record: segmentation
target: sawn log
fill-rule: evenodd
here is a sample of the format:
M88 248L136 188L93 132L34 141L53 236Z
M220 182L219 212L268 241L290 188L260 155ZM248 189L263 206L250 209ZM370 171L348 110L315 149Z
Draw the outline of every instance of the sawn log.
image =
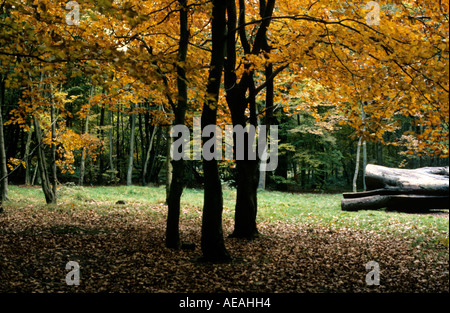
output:
M417 212L434 209L449 209L449 167L429 167L414 169L401 169L384 167L370 164L366 168L366 173L365 178L368 191L364 192L350 193L343 193L344 198L341 203L342 210L350 211L365 210L375 210L384 208L401 211L412 212Z

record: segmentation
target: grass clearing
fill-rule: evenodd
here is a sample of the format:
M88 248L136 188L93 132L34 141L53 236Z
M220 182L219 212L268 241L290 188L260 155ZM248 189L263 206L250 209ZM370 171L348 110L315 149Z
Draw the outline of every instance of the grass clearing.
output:
M422 240L433 240L437 242L448 243L449 229L448 211L440 214L416 214L380 211L370 211L348 212L340 210L341 194L298 194L270 191L258 191L258 223L269 223L284 222L292 224L303 224L311 227L348 228L369 231L375 231L381 234L393 234L413 238L428 238ZM58 202L57 209L66 210L77 208L91 209L93 206L105 214L122 209L123 205L116 205L117 201L122 200L126 202L125 207L129 210L138 209L150 214L164 214L161 210L155 211L151 209L155 206L164 206L165 200L165 187L119 186L101 187L60 186L58 190ZM11 185L10 190L11 201L5 204L5 208L32 205L41 208L47 207L41 189L37 187L25 188ZM203 190L195 189L185 189L181 201L183 207L181 221L185 219L192 220L200 217L203 204ZM224 208L223 215L224 219L234 219L235 189L223 188Z
M0 214L0 292L195 292L449 292L448 212L436 214L412 214L378 211L345 212L340 210L341 194L294 194L278 192L260 191L258 198L258 226L262 235L252 241L225 238L227 249L237 261L230 264L198 265L194 260L201 255L200 237L203 195L202 190L187 189L183 194L180 227L182 241L194 243L197 247L191 251L175 251L164 248L167 207L164 203L166 188L132 186L106 187L61 186L58 191L59 199L58 205L46 205L41 189L10 186L10 201L3 203L4 212ZM225 237L233 231L235 189L224 188L223 228ZM65 284L65 264L69 261L79 261L82 268L82 284L75 289ZM379 262L382 274L380 287L368 286L365 282L366 273L365 264L370 261ZM126 204L116 204L120 199Z

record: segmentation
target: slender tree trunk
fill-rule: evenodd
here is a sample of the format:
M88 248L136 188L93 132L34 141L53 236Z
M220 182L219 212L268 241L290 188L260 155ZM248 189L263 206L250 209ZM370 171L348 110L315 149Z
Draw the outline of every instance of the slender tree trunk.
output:
M56 205L57 180L57 176L56 155L56 117L54 104L52 104L51 111L51 178L52 192L54 196L53 204L54 202Z
M52 204L50 203L56 204L56 194L51 186L51 185L47 168L47 164L44 150L43 146L42 133L39 120L34 116L35 131L36 141L38 146L37 151L39 171L41 179L41 183L47 204Z
M259 177L258 184L257 188L260 189L265 190L266 182L266 171L262 169L260 169L259 172ZM267 140L265 144L267 148Z
M4 105L5 101L5 77L2 75L0 75L0 205L4 201L8 200L8 176L6 154L3 121L2 109Z
M86 148L84 147L83 146L81 159L80 170L79 185L83 187L85 172L85 168L86 152ZM89 124L90 104L88 104L88 109L86 118L85 123L84 130L84 134L87 135L88 133ZM92 99L93 93L93 86L91 86L89 101Z
M181 245L179 231L179 218L181 207L180 203L181 197L185 183L185 161L181 159L179 160L172 160L172 181L171 179L169 194L167 198L168 208L168 212L166 234L166 247L178 249ZM176 107L174 109L175 118L174 125L184 125L187 106L187 80L185 68L181 65L177 65L177 77L178 99ZM178 60L179 64L184 64L186 60L189 41L188 14L187 0L178 0L181 7L180 14L180 37L178 55Z
M376 143L377 151L377 161L378 165L382 165L384 164L383 159L383 145L381 141L381 140Z
M363 180L363 190L366 191L367 189L365 179L365 174L367 163L367 145L365 140L363 141L362 142L362 150L363 158L362 156L363 162L362 174Z
M231 258L225 246L223 235L222 223L223 197L217 162L215 159L209 160L203 159L204 180L204 203L202 219L202 232L201 236L202 260L217 262L229 261ZM224 56L226 25L226 15L227 1L219 0L213 0L212 25L212 48L209 77L207 87L207 94L211 96L205 101L201 118L202 130L208 125L217 125L217 107L222 73L224 62ZM210 138L204 137L202 142L206 142Z
M117 115L116 136L116 176L118 179L118 181L121 181L121 163L120 161L122 157L121 152L120 132L120 110L118 110Z
M363 159L363 166L362 170L363 184L363 190L365 191L367 190L366 185L365 178L365 174L367 163L367 148L366 141L364 140L362 141ZM364 103L362 105L362 110L361 115L362 113L362 118L363 122L365 122L365 118ZM365 126L363 129L365 130Z
M148 141L145 135L144 134L144 126L142 122L142 115L140 112L138 115L138 126L140 139L141 157L141 179L142 185L144 185L143 183L142 176L144 169L146 158L147 151Z
M170 127L166 127L165 130L165 135L167 139L166 142L166 160L165 164L166 168L166 204L168 203L169 199L170 188L172 180L172 173L173 169L172 164L170 161L170 151L172 143L172 139L170 136Z
M150 183L152 181L158 183L158 179L157 178L160 170L161 169L156 166L157 162L157 156L159 152L162 148L161 147L161 142L163 135L161 128L159 128L156 135L155 145L152 149L151 155L150 158L150 167L148 170L148 178Z
M31 180L31 184L33 187L35 183L35 179L39 168L39 166L37 165L34 170L34 172Z
M110 176L110 180L113 181L114 181L115 177L115 170L113 158L113 133L114 129L113 120L113 113L111 110L109 113L110 125L112 126L110 127L108 132L109 146L109 160Z
M99 171L97 176L97 180L98 184L103 185L104 180L103 177L104 169L105 167L104 162L103 151L102 153L99 157ZM103 105L101 108L99 125L100 127L99 133L101 142L104 142L104 136L105 116L105 108Z
M27 139L25 149L25 153L24 160L26 168L25 171L25 185L29 186L30 184L31 186L31 164L30 149L32 136L33 130L33 125L31 125L27 135Z
M355 170L353 180L353 192L357 192L357 181L359 169L360 157L360 151L362 139L361 140L361 136L358 141L357 147L356 160Z
M128 158L127 178L126 180L127 186L131 186L132 184L132 179L133 161L134 155L135 135L136 114L133 113L130 118L131 120L130 141L129 153Z
M53 175L52 179L54 183L53 188L52 186L50 178L47 167L47 163L45 154L42 131L39 120L35 115L33 117L37 147L38 167L39 167L40 181L44 194L47 204L57 204L56 183L56 163L55 156L53 153L54 151L56 155L56 147L54 144L54 140L56 137L56 129L54 123L54 105L52 105L51 114L51 141L52 147L51 152L52 160L52 164L51 164ZM42 87L42 83L44 76L44 71L41 75L41 80L40 87ZM52 167L55 165L55 168Z
M265 114L264 123L266 127L266 138L267 138L265 143L258 143L261 144L265 144L266 147L268 147L269 140L268 137L268 129L269 129L273 119L274 95L274 83L272 78L273 72L273 67L272 62L266 66L265 71L265 77L267 86L266 89L266 95ZM265 189L266 179L266 174L267 174L265 170L260 169L260 177L259 181L258 188ZM262 13L265 9L265 0L260 2ZM270 54L270 48L266 42L265 52Z
M152 134L148 144L148 146L146 154L145 161L143 166L142 181L143 186L145 186L147 183L148 167L151 155L151 153L153 149L153 144L155 135L158 130L158 126L156 124L153 128Z

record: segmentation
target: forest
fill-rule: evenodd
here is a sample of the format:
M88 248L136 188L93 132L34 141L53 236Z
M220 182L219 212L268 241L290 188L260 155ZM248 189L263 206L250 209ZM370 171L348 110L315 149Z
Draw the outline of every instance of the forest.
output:
M295 218L293 229L278 230L276 221L287 224L292 211L269 217L268 207L282 210L282 206L309 209L318 203L338 209L336 194L366 190L364 178L367 163L404 169L449 166L449 56L448 1L396 0L367 1L295 0L97 0L60 1L48 0L0 0L0 181L0 237L13 236L15 227L22 230L43 227L56 236L85 234L81 226L61 226L66 218L95 224L108 207L122 217L124 204L136 221L117 219L117 229L144 219L136 202L156 208L162 245L171 250L171 259L177 251L201 250L199 261L217 263L236 262L226 245L228 239L244 251L245 243L266 240L264 233L290 232L306 221ZM202 132L200 140L195 138L196 130L212 124L223 132L227 125L244 127L276 126L278 136L272 138L272 130L261 143L245 136L245 144L277 150L277 167L267 171L260 167L261 157L252 160L247 152L242 159L171 158L173 145L180 135L172 132L174 125L185 125L190 132L190 143L201 145L216 134ZM448 257L448 215L433 217L433 240L439 247L438 266L449 266L439 262ZM195 219L196 234L187 244L182 232ZM57 226L47 228L43 211L54 210L60 219L50 218ZM87 216L69 210L90 205L100 210ZM354 213L344 213L342 226L352 229ZM317 209L328 225L335 221L323 207ZM323 222L307 227L326 236ZM304 207L295 197L316 199ZM436 276L440 284L425 290L449 290ZM371 213L389 228L381 212ZM358 227L358 231L377 232L377 228ZM155 201L141 197L156 192ZM264 280L255 278L257 291ZM337 290L355 290L342 284ZM266 288L268 292L294 290ZM416 243L423 234L409 238ZM214 149L226 149L221 141ZM18 209L30 206L29 214ZM128 192L141 199L128 198ZM232 153L237 154L235 140ZM99 235L91 229L89 236ZM188 155L197 155L194 148Z

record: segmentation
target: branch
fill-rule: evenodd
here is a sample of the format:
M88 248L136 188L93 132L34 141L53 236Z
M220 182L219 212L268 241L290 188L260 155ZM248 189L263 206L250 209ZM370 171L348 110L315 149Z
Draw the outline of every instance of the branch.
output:
M256 95L260 92L265 88L266 88L269 82L273 81L276 76L281 73L284 69L288 68L288 65L286 64L276 69L269 78L269 79L264 82L264 83L259 86L255 88L255 93Z
M167 90L166 95L167 98L169 103L172 108L172 110L176 110L176 107L168 91L169 89L169 83L166 75L164 74L159 66L156 61L151 62L156 68L157 72L161 77L163 81L163 83ZM153 54L153 49L149 46L148 45L145 40L140 37L139 35L134 35L133 38L139 41L143 44L144 47L151 56L155 56Z

